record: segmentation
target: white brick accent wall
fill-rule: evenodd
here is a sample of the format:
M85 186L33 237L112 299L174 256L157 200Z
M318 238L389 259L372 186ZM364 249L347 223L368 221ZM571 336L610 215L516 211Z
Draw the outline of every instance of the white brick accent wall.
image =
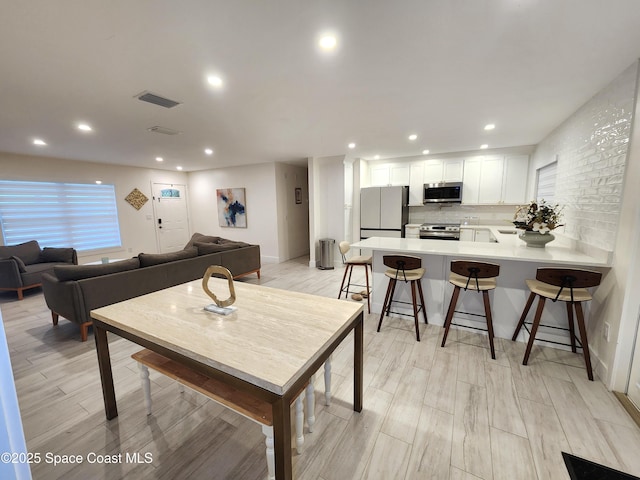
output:
M556 202L564 206L564 234L571 238L607 250L613 250L618 226L624 176L634 108L638 62L635 62L557 128L538 145L532 157L530 178L535 182L535 170L557 159L558 169L556 188Z

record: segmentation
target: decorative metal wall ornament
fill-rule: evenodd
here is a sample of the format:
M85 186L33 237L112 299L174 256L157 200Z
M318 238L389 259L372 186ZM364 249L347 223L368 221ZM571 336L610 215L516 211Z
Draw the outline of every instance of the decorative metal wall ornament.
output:
M125 197L125 200L137 210L138 210L149 200L141 191L135 188Z
M204 275L202 282L202 287L205 292L215 303L215 305L209 305L205 307L205 310L225 315L226 315L237 309L230 306L235 302L236 298L232 274L228 269L222 266L214 265L208 267ZM213 274L221 274L228 279L228 283L230 296L225 300L219 300L215 294L209 289L208 282Z

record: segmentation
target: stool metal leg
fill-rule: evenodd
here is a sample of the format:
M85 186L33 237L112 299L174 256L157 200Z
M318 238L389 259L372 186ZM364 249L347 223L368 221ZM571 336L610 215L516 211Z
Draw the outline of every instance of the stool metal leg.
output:
M492 359L495 359L494 336L492 317L489 296L489 292L485 290L482 292L483 296L484 306L488 332L491 355Z
M534 320L532 326L528 343L526 349L523 361L523 365L527 365L529 357L535 338L540 322L545 302L545 297L539 296L539 301Z
M387 308L386 315L389 316L390 312L391 305L393 301L393 298L395 294L396 285L397 283L397 279L392 279L391 281L390 279L391 285L391 290L389 300L387 306Z
M352 266L348 264L347 264L345 268L345 270L342 281L338 297L338 299L340 299L344 290L344 287L345 281L347 277L348 272ZM345 293L345 298L348 298L348 292ZM348 290L348 283L347 285L347 292Z
M515 341L518 335L520 330L524 324L524 322L535 298L536 294L531 292L526 304L526 305L520 318L518 324L512 337L512 341Z
M370 296L369 279L369 266L365 262L364 266L365 270L366 285L367 297L368 311L369 315L371 313L370 302Z
M574 304L576 312L578 326L580 333L583 351L584 358L589 380L593 381L594 380L590 358L590 354L589 349L586 329L584 321L584 316L581 304L579 301Z

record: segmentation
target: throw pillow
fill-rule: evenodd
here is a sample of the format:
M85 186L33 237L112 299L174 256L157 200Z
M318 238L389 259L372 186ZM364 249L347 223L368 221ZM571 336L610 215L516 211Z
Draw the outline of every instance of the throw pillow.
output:
M60 262L73 264L73 248L62 248L44 247L40 255L40 259L41 263L47 263Z
M13 256L21 258L25 265L30 265L35 263L39 263L39 259L41 251L39 244L35 239L31 241L22 243L17 245L7 246L0 246L0 258L7 258Z

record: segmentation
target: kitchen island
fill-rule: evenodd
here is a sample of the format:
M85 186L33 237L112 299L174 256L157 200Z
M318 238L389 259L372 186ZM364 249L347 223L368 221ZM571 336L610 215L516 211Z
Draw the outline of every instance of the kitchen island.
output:
M611 263L611 253L591 247L582 246L560 235L544 248L527 247L513 227L504 227L477 225L476 229L489 229L496 242L477 242L407 238L391 238L371 237L352 244L352 248L371 251L373 256L373 290L371 300L372 312L380 313L387 285L383 256L390 254L404 254L420 257L426 271L422 282L429 323L443 326L453 287L448 282L451 261L459 259L474 260L500 264L501 270L491 300L495 336L510 339L529 295L525 280L535 278L537 267L549 266L592 269L606 274ZM565 304L546 302L542 323L563 327L567 325ZM483 313L482 296L469 292L460 296L457 310L479 314ZM484 327L485 320L476 316L456 313L453 322L474 327ZM555 330L547 331L541 328L537 338L563 342L569 338L564 332ZM410 293L404 282L399 282L396 298L410 303ZM519 338L522 342L526 333L523 328ZM410 320L406 323L408 332L413 327ZM589 306L587 303L585 313L588 319ZM588 327L590 337L594 326ZM533 319L533 308L528 319ZM403 313L412 313L408 307Z

